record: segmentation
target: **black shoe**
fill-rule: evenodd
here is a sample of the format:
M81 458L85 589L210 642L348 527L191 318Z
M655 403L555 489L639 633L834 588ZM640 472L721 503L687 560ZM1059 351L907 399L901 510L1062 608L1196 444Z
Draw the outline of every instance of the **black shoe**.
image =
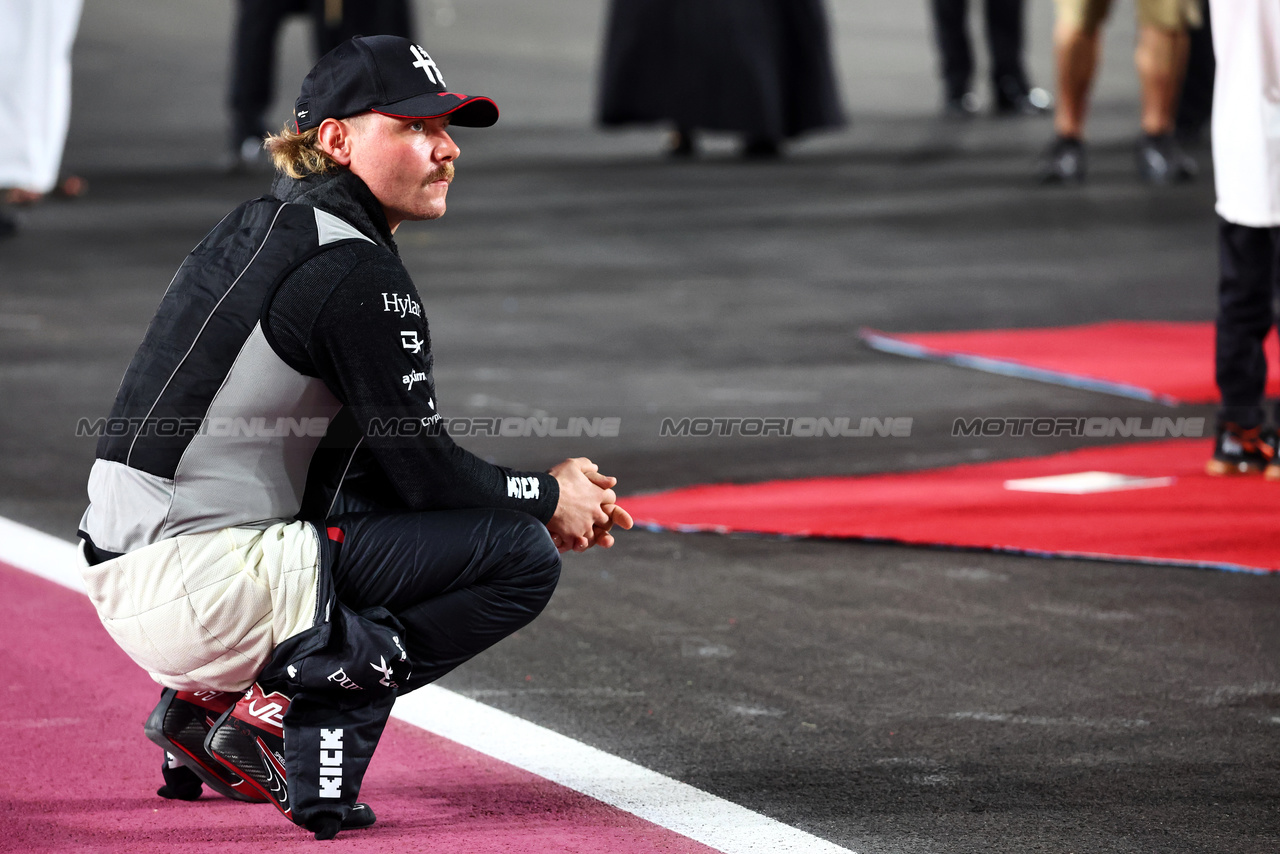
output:
M244 175L268 171L272 165L271 160L265 149L262 136L248 136L234 142L221 163L224 171L229 175Z
M1190 182L1198 176L1198 165L1194 158L1185 152L1173 134L1146 135L1139 141L1136 152L1138 176L1147 183L1160 185Z
M240 694L224 692L182 692L165 688L160 702L146 720L144 730L148 739L160 746L194 774L198 780L193 798L189 779L185 775L165 773L166 784L158 792L162 797L193 800L199 796L198 787L200 781L223 796L239 801L260 802L266 800L239 776L230 772L205 751L204 742L215 720L236 704Z
M693 131L689 130L677 129L671 133L666 153L669 157L682 159L695 157L698 153L696 139Z
M744 159L753 160L775 160L781 158L782 150L780 142L774 138L763 136L755 136L745 139L741 154Z
M171 800L195 801L201 797L203 790L202 779L172 753L166 750L164 763L162 767L162 775L165 782L156 792L158 796Z
M1052 109L1052 97L1044 88L1027 86L1024 82L1012 77L1005 77L995 82L994 87L996 92L995 109L996 114L1002 116L1035 116L1047 114Z
M332 839L341 831L362 829L372 826L376 821L376 816L368 804L356 803L345 818L339 822L335 816L327 815L315 819L307 828L314 832L316 840L327 840Z
M1051 144L1042 156L1037 172L1041 184L1078 185L1084 183L1086 175L1086 162L1084 145L1080 139L1058 136Z
M974 92L965 92L958 94L947 95L944 99L942 110L942 117L951 120L965 120L975 117L979 111L979 100Z
M1257 474L1265 471L1268 480L1280 480L1280 465L1276 465L1277 437L1275 431L1259 427L1243 428L1231 421L1218 425L1212 458L1206 463L1206 473L1213 476L1228 476Z
M341 824L341 830L363 829L372 826L376 821L376 815L369 805L362 803L356 803Z

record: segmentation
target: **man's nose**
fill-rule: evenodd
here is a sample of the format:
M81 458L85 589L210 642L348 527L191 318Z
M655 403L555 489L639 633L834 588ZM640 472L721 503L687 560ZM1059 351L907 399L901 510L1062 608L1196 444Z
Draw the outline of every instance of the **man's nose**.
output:
M456 159L460 154L460 149L449 134L442 132L440 142L437 147L436 152L437 159L443 162L449 162Z

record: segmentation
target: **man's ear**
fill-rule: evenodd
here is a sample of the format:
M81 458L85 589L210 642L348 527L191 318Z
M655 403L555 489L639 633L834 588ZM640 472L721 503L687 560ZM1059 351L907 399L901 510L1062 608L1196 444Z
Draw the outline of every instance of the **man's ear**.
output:
M318 128L318 146L330 157L342 166L350 166L351 160L352 136L352 128L344 122L331 118L326 118Z

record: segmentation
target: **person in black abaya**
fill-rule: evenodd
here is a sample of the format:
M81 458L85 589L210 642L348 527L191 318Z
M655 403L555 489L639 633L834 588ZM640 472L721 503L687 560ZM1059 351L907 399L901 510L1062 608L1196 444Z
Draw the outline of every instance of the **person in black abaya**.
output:
M840 126L844 120L837 90L823 0L611 0L603 63L599 118L604 126L661 122L674 124L673 155L691 155L696 151L695 132L702 130L738 132L744 138L743 154L750 157L777 157L783 141L812 130Z

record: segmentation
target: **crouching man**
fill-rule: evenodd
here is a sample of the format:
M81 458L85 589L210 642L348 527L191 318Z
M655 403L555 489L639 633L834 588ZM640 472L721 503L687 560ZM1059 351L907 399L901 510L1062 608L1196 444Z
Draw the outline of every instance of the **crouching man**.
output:
M145 725L148 736L166 749L164 797L195 799L203 783L232 798L272 802L291 820L323 838L373 823L373 811L355 800L396 694L426 685L536 618L558 581L561 552L613 545L611 528L632 526L612 491L615 481L583 457L564 461L546 473L514 471L487 463L454 444L441 425L425 304L400 260L393 237L400 223L443 216L458 150L447 127L491 127L499 116L492 100L450 92L427 51L403 38L382 36L349 40L321 59L304 80L292 127L267 141L279 173L270 195L245 203L225 217L180 266L124 378L88 481L90 502L80 529L89 593L111 637L166 690Z

